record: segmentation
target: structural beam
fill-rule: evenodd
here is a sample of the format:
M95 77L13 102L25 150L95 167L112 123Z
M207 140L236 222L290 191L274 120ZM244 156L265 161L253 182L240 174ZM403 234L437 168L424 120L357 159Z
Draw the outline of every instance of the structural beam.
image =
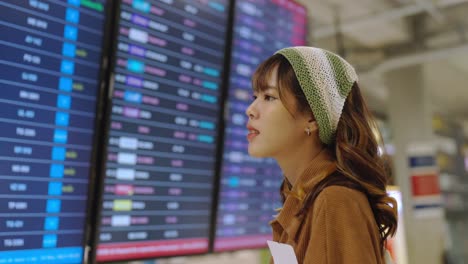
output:
M365 26L383 22L389 22L413 15L428 11L433 15L437 16L438 12L437 9L441 9L461 4L468 2L468 0L440 0L432 5L432 7L418 3L413 4L404 6L399 8L395 8L385 12L374 15L372 15L362 19L354 19L350 21L342 21L341 27L338 29L333 25L326 26L317 28L313 30L312 35L315 40L324 38L332 36L336 34L337 30L339 30L343 33L348 33Z

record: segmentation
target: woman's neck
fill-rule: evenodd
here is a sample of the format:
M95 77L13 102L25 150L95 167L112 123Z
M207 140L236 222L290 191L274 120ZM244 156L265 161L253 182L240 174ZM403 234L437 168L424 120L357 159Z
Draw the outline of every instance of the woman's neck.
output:
M293 186L302 173L310 164L320 153L325 147L322 145L312 148L302 148L295 151L290 151L286 154L279 157L275 158L277 161L283 173L287 179Z

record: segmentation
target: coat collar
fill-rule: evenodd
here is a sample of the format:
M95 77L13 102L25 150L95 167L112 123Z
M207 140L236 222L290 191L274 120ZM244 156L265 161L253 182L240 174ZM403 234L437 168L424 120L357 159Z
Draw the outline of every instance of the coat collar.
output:
M324 149L310 162L308 167L303 172L291 190L287 184L285 184L282 192L285 193L285 201L282 208L278 209L279 213L276 218L272 221L270 223L273 229L274 233L282 233L279 229L284 230L288 235L288 237L294 239L303 219L303 215L297 217L297 214L302 207L307 194L324 178L336 170L336 164L328 150Z

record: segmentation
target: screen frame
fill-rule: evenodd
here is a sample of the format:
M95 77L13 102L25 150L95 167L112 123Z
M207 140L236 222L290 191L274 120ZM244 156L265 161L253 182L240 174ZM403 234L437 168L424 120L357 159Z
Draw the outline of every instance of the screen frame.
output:
M108 77L110 68L108 63L111 54L110 50L113 22L112 13L115 1L109 0L104 0L105 8L105 22L102 29L103 34L102 39L101 55L98 93L96 95L97 100L96 109L95 122L94 126L95 132L93 138L93 150L91 154L91 161L89 182L88 189L87 212L84 242L85 242L83 263L87 263L93 250L93 245L94 241L96 212L95 206L97 185L95 183L102 177L100 177L102 153L102 147L103 140L101 135L105 130L103 123L105 116L103 111L106 107L106 96L108 88Z
M106 86L106 77L108 69L106 61L109 55L107 48L110 42L108 38L108 31L111 26L111 23L109 19L110 11L113 0L104 0L99 2L103 4L104 7L102 27L100 29L102 31L99 60L95 62L99 65L97 72L97 85L94 87L96 90L95 96L96 100L95 102L94 119L90 128L93 129L90 145L91 151L89 152L90 156L88 160L89 164L88 173L86 180L88 181L86 189L87 194L84 203L84 210L80 211L85 215L81 229L83 233L81 237L80 245L82 249L81 255L82 259L81 263L88 263L89 253L92 247L91 244L91 239L93 231L92 223L94 219L93 212L94 189L95 189L94 183L98 176L98 171L99 167L97 162L99 151L100 138L102 129L100 125L102 118L102 109L105 102L104 98L104 94ZM62 4L67 8L69 3L65 2ZM69 93L73 97L74 91ZM79 9L82 7L75 7L74 8ZM41 251L41 248L36 249ZM23 250L16 250L19 252Z
M204 255L212 253L212 247L214 235L214 230L213 224L216 220L216 212L213 211L216 202L215 198L218 192L219 172L221 162L220 153L222 153L223 146L225 103L225 99L227 96L227 86L229 78L229 71L231 48L231 43L230 39L233 30L232 25L232 14L235 0L227 0L227 8L229 16L227 21L224 39L226 39L223 52L224 56L224 61L220 81L221 79L220 99L218 103L219 110L218 117L218 126L215 133L218 139L214 142L215 147L214 154L215 159L213 171L212 192L209 198L211 198L211 204L207 237L208 241L208 247L206 251L201 253L180 254L174 255L151 257L133 258L129 258L107 261L97 261L97 252L99 244L100 224L101 214L103 207L106 170L107 151L110 134L111 115L113 102L114 80L114 70L117 65L118 40L116 41L119 35L120 12L122 3L122 0L106 0L113 2L112 15L112 34L108 37L109 42L113 42L110 48L108 60L109 65L106 77L108 86L102 122L103 130L101 134L102 141L99 144L100 154L98 165L99 176L96 181L94 205L99 204L93 207L94 224L90 256L90 263L107 263L123 261L152 260L150 259L164 259L174 257Z
M225 58L224 62L222 78L222 88L220 104L220 113L219 115L216 148L217 148L216 155L215 172L213 186L212 201L210 229L209 236L209 253L216 253L214 250L214 243L216 236L217 217L219 200L220 184L222 172L224 145L225 128L226 124L226 118L228 103L230 71L231 65L234 28L235 8L237 0L229 0L229 9L226 34L226 42L224 54Z
M118 32L118 22L120 10L120 4L121 0L106 0L113 3L108 7L108 21L106 39L107 57L102 60L107 66L106 70L103 74L104 82L103 81L102 98L103 98L100 110L102 114L100 120L101 130L99 134L99 139L96 143L96 174L94 182L92 200L89 204L89 208L92 216L88 223L90 227L91 231L89 235L89 252L88 257L89 263L96 263L96 256L99 234L100 225L98 222L101 216L100 213L102 209L103 193L105 174L105 165L107 154L108 133L110 124L110 113L112 105L113 78L112 71L115 65L115 63L112 59L116 53L117 44L114 40L117 38Z

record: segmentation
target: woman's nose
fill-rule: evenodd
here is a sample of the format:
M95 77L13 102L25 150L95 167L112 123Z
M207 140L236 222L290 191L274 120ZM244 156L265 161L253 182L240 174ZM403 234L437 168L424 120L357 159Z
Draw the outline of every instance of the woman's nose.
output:
M254 106L254 102L252 102L247 108L245 112L249 119L250 119L254 118L255 114L253 104Z

